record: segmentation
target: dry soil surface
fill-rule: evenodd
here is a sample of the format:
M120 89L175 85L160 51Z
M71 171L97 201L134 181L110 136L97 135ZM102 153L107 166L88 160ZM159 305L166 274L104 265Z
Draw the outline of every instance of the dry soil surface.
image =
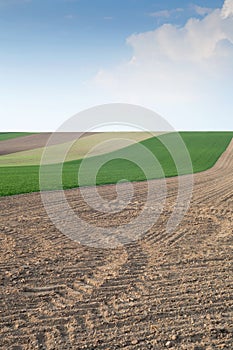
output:
M37 133L39 134L35 134L27 136L19 137L7 140L1 141L0 142L0 155L10 154L12 153L29 150L39 148L46 146L47 143L52 134L53 133ZM84 134L76 132L58 132L56 141L54 144L60 143L64 143L73 139L75 140L78 137L82 138L80 137L89 136L94 134L96 133L84 133Z
M232 229L233 207L233 142L212 169L194 176L195 184L191 205L182 222L173 232L166 233L165 227L173 208L177 192L177 178L167 179L168 197L164 209L157 222L145 234L140 240L115 249L100 249L83 246L71 240L56 229L49 219L41 202L40 194L23 195L1 198L1 213L0 304L1 315L0 338L1 349L90 349L165 349L188 350L233 349L233 294L232 254L233 242ZM78 189L67 191L66 195L72 208L84 219L98 226L116 226L130 221L142 211L145 201L147 189L147 182L134 183L134 196L126 209L117 214L111 215L98 213L84 203ZM110 200L116 197L115 186L101 186L98 191L104 198ZM154 200L149 204L155 207L159 204ZM123 184L127 195L127 184ZM59 203L51 203L56 207Z

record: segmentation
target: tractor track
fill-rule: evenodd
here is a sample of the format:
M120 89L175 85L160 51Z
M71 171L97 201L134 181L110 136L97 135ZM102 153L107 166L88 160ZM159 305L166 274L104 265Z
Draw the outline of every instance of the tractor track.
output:
M0 245L0 348L4 350L101 349L163 349L190 350L233 349L233 257L232 253L233 245L232 225L233 211L233 140L212 169L194 175L194 189L191 204L181 223L174 232L166 233L166 225L175 204L177 193L177 178L166 179L168 194L166 204L157 222L137 241L111 250L83 246L60 233L49 220L38 193L1 198ZM89 207L82 199L79 189L66 191L66 197L74 211L94 225L105 227L127 223L142 211L147 192L147 182L134 183L134 197L125 210L116 214L101 214ZM99 186L98 192L108 201L116 198L115 185ZM60 205L55 202L51 204L56 208ZM122 184L127 192L128 184ZM87 192L91 195L91 190L87 188ZM150 206L157 206L153 201Z

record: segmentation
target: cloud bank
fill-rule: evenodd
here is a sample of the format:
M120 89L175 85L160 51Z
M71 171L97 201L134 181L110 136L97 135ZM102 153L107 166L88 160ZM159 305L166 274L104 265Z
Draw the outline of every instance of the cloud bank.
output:
M225 18L232 17L233 15L233 1L231 0L225 0L222 11L222 17Z
M213 104L213 111L220 111L221 103L229 103L228 99L232 85L228 82L233 80L233 0L226 0L222 8L209 11L205 8L201 14L207 13L202 19L190 18L182 28L172 24L166 24L153 31L135 34L127 38L127 43L132 49L133 54L130 60L110 70L100 70L94 80L95 86L106 91L113 100L141 104L154 108L168 115L182 113L181 123L188 108L196 109L196 113L212 113L212 109L206 108L208 104ZM229 127L229 116L227 122Z
M203 7L195 5L194 8L194 9L198 15L203 16L204 16L211 13L213 10L212 8Z

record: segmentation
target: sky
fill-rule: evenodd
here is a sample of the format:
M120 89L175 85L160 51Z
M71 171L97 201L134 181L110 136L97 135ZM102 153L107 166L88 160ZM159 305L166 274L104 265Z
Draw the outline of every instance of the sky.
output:
M233 0L163 0L0 0L0 110L2 131L54 131L68 118L85 109L106 103L129 103L147 107L158 113L164 118L177 130L233 130Z

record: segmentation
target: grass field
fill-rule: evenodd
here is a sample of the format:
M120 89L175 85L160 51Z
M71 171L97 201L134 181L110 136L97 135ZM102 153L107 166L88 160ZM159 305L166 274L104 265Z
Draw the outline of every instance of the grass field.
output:
M10 139L18 138L19 137L28 136L33 134L35 133L23 132L2 132L4 133L0 133L0 141L4 141Z
M193 166L193 173L200 172L211 168L226 149L230 142L233 136L233 132L181 132L180 134L190 154ZM138 166L127 160L121 159L127 156L130 158L137 156L138 149L134 145L110 153L114 160L110 161L103 165L97 175L96 184L100 184L117 183L119 180L126 179L130 181L142 181L146 179L144 173ZM0 170L0 195L2 196L39 191L39 166L18 166L16 167L2 167ZM166 177L177 176L177 170L174 162L171 156L165 147L159 139L154 137L140 142L155 155L161 165ZM82 160L78 160L64 163L63 168L63 189L73 188L78 186L77 174ZM108 155L102 155L100 156L92 157L87 160L89 168L85 175L85 182L81 185L93 185L90 175L100 159L104 164L107 160ZM146 164L146 168L148 172L148 178L151 179L162 177L159 172L151 171L151 164L149 160ZM171 141L175 134L165 134L159 137L165 141ZM48 173L56 173L58 168L56 164L48 165ZM184 165L180 175L188 172ZM49 186L48 189L54 189Z

